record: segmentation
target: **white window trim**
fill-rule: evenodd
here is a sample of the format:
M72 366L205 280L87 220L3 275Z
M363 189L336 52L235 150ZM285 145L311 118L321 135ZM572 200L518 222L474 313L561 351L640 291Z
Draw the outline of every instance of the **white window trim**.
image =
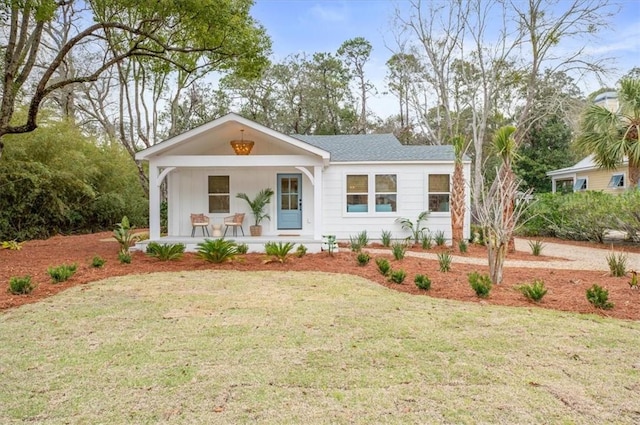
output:
M428 210L430 215L441 216L451 216L451 194L453 174L444 172L440 172L438 173L427 173L426 177L425 188L426 186L425 210ZM449 192L430 192L429 181L429 175L449 175ZM431 211L429 208L429 198L431 194L436 195L449 194L449 211Z
M207 198L207 214L230 214L231 208L231 176L228 174L207 174L206 178ZM229 181L229 193L219 193L215 194L209 193L209 177L227 177ZM229 196L229 211L223 212L209 212L209 199L213 196Z
M343 217L390 217L398 216L399 194L399 173L395 172L345 172L343 174L342 209L342 213ZM366 193L347 193L347 176L364 176L366 175L368 179L367 206L368 212L347 212L347 195L356 195L360 194L364 195ZM396 175L396 192L376 192L375 183L375 175ZM376 211L375 197L377 193L384 194L396 194L396 211Z
M573 190L575 192L581 192L585 191L589 189L589 181L588 177L584 176L586 177L575 177L574 181ZM585 188L576 190L575 187L579 180L585 180Z
M608 185L606 186L610 189L618 190L627 188L626 187L626 177L625 173L616 173L611 175L611 177ZM614 186L613 187L612 182L614 178L618 177L619 176L623 177L622 178L622 185L620 186L618 185Z

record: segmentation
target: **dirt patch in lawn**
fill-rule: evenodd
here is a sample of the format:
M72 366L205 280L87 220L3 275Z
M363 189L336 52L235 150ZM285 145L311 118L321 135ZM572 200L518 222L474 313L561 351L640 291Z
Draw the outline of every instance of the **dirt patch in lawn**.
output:
M132 264L120 264L117 258L118 244L110 239L110 231L88 235L58 236L45 240L25 242L20 251L0 250L0 310L39 301L69 287L115 276L166 271L221 269L233 270L323 271L327 272L359 275L394 290L416 295L452 299L468 302L529 308L545 308L582 313L591 313L623 319L640 320L640 291L631 289L628 283L629 277L611 277L603 271L580 271L546 268L510 267L505 269L505 281L500 285L494 286L488 299L478 299L467 281L467 274L473 271L488 273L488 266L467 264L454 257L451 271L447 273L439 272L437 260L409 257L399 261L392 260L391 253L371 256L389 258L393 269L403 269L408 273L405 283L400 285L388 282L378 271L374 261L363 267L357 265L356 254L343 249L332 257L328 253L310 254L298 259L292 255L286 263L264 263L265 256L261 254L242 255L234 262L223 264L210 264L188 252L182 260L165 262L151 258L140 252L133 253ZM615 304L614 309L605 311L596 309L590 305L585 296L586 289L596 283L609 290L609 300ZM542 301L537 304L527 301L515 287L521 284L531 282L535 279L542 279L549 291ZM7 290L10 277L30 275L38 286L30 295L11 295ZM78 264L78 271L69 281L53 285L46 271L49 267L72 263ZM418 289L413 282L415 274L426 274L432 280L432 288L428 291ZM551 257L536 257L524 251L509 255L509 260L538 261L549 261ZM471 245L465 257L486 258L486 250L483 246ZM103 268L91 268L91 261L96 254L107 261ZM435 247L425 252L440 252L446 248Z

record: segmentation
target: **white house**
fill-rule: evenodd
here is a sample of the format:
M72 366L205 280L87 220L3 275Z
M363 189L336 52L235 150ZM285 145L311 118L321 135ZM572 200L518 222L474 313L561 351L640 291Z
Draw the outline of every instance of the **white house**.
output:
M365 230L371 239L379 238L382 230L391 231L394 238L409 236L395 220L402 217L414 220L424 210L431 211L425 224L432 232L443 231L449 240L451 233L449 202L454 162L452 146L405 146L389 134L319 136L286 135L235 114L229 114L137 153L135 159L149 162L150 241L186 239L192 234L190 214L203 213L209 217L211 224L222 224L225 217L235 213L246 212L245 233L253 220L247 203L235 195L241 191L252 197L262 189L271 188L276 193L267 208L270 219L263 222L263 238L289 238L320 243L324 235L331 234L341 240ZM165 179L167 183L168 217L168 236L160 238L160 185ZM250 152L235 152L230 141L253 142ZM469 235L470 197L467 193L464 237ZM470 176L470 161L465 157L464 174Z

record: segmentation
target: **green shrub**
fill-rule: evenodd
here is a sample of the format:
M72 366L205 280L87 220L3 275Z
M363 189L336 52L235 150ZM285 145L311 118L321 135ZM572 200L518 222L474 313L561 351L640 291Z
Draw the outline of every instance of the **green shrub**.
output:
M237 250L238 254L247 254L249 247L246 243L241 243L237 245Z
M395 260L402 260L405 256L407 247L405 243L401 242L394 242L391 246L391 248L392 254Z
M476 224L472 224L470 225L471 233L471 237L470 242L474 244L483 245L484 245L484 234L483 230L481 226Z
M120 223L116 224L116 228L114 230L113 235L117 242L119 243L121 252L127 251L133 245L135 241L134 230L130 225L128 218L124 215Z
M106 262L106 260L101 257L97 255L95 256L94 256L91 262L91 267L96 268L102 268Z
M161 244L157 242L150 242L147 246L146 250L146 254L150 256L158 259L164 261L177 260L183 257L185 249L185 245L180 243L174 244Z
M421 242L421 247L424 249L428 250L432 248L433 244L433 237L430 232L427 231L422 234L420 242Z
M544 247L544 243L542 241L536 240L535 241L531 240L528 243L531 250L532 255L537 256L541 255L542 251Z
M359 266L365 266L370 262L370 258L371 258L369 254L364 252L360 252L357 256L357 261Z
M414 282L419 289L428 290L431 288L431 281L427 276L422 274L415 275Z
M391 231L383 230L382 229L381 236L381 242L384 247L389 247L391 243L392 235Z
M48 273L51 278L53 283L58 283L66 281L76 273L77 269L77 264L74 263L69 265L65 264L59 266L53 267L48 268Z
M468 245L466 241L464 240L460 240L458 243L458 247L460 252L462 253L466 253L468 249Z
M3 241L0 245L0 249L5 249L17 251L22 249L22 243L18 242L14 240L9 240L11 241Z
M128 251L119 251L118 254L118 259L121 264L130 264L132 260L132 256L130 252Z
M364 247L368 245L369 241L369 239L366 230L359 233L354 237L350 236L350 246L352 251L354 252L358 252Z
M468 275L468 280L472 288L475 292L478 297L485 298L489 296L490 291L492 287L492 283L490 278L487 274L482 275L477 272L473 272Z
M390 264L388 260L384 258L379 258L375 260L377 267L380 273L385 276L388 276L389 272L390 272L391 268Z
M335 235L323 235L327 248L327 250L330 256L333 256L334 252L336 251L338 247L336 237Z
M219 238L217 239L205 239L205 241L198 244L197 255L206 261L214 263L220 263L233 260L238 253L236 241Z
M397 269L399 270L394 270L390 272L389 279L394 283L398 284L402 284L404 281L406 277L406 272L401 269Z
M445 235L443 231L439 231L435 233L434 240L437 246L444 246L446 242L446 240Z
M594 307L602 309L610 309L614 307L614 304L608 301L608 290L607 290L596 284L595 283L592 287L586 290L586 298Z
M265 245L265 253L273 258L266 261L277 261L281 263L285 263L290 252L293 248L295 244L290 242L282 243L284 242L266 242Z
M415 244L418 244L422 235L427 228L421 225L422 222L427 220L429 211L422 211L418 216L415 222L407 218L400 218L396 219L396 222L400 223L403 230L408 230L411 234L410 239L412 239Z
M9 285L8 290L11 294L18 295L29 294L35 289L36 285L32 281L31 276L27 276L21 277L11 277L9 281Z
M538 302L546 295L547 291L543 281L539 279L535 279L532 284L524 284L515 288L519 291L530 301Z
M296 251L296 255L298 258L302 258L307 252L307 248L305 245L301 244L297 247Z
M451 269L452 258L451 254L447 251L437 254L437 256L439 264L439 270L442 272L449 272Z
M625 275L626 271L627 259L627 254L622 252L620 253L611 252L606 258L610 271L611 276L617 277L621 277Z

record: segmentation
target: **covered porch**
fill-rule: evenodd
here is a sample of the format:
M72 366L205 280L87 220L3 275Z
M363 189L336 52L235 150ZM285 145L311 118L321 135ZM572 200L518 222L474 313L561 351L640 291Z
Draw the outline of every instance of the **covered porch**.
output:
M295 240L305 241L305 246L314 240L320 247L323 231L322 220L323 172L329 161L329 153L292 137L285 135L233 114L228 115L138 153L136 159L149 161L149 228L150 240L168 244L175 240L193 247L205 238L192 238L191 214L204 214L212 225L221 225L224 233L224 218L239 213L245 214L242 230L249 236L249 226L255 224L248 202L237 198L237 193L245 193L251 198L262 189L269 188L275 192L265 212L270 218L262 222L264 238L247 237L242 241L252 246L263 246L266 240L280 240L285 235L295 235ZM168 223L167 236L161 236L160 214L163 183L166 184ZM243 151L236 149L237 139L250 143L250 148ZM239 229L237 239L243 238Z

